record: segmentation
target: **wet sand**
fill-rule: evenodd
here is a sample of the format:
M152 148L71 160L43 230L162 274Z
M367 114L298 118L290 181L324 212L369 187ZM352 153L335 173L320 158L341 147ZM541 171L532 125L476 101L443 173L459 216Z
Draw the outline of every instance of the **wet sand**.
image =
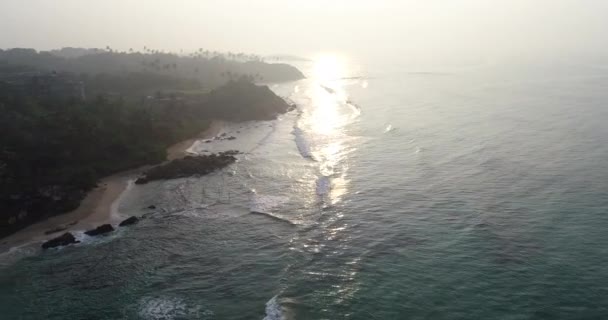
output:
M117 209L121 197L139 174L152 166L145 166L112 175L101 180L98 187L89 192L78 208L70 212L49 218L29 226L5 238L0 240L0 253L7 251L11 248L34 242L42 242L69 231L91 229L101 224L108 223L118 223L123 217L118 216ZM177 159L186 155L189 148L199 139L210 138L218 134L224 125L222 121L213 121L208 128L193 138L175 144L167 149L167 161ZM46 236L45 232L59 228L66 229Z

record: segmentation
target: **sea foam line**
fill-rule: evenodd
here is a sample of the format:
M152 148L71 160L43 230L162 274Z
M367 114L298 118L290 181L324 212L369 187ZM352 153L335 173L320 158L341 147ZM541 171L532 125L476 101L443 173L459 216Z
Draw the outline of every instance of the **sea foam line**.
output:
M275 296L269 300L266 304L266 306L265 310L266 314L263 320L283 320L285 319L282 313L280 304L279 304L278 300L278 296Z
M305 134L303 130L296 126L293 131L295 138L296 145L299 151L299 152L304 158L313 159L313 158L309 143L306 139Z

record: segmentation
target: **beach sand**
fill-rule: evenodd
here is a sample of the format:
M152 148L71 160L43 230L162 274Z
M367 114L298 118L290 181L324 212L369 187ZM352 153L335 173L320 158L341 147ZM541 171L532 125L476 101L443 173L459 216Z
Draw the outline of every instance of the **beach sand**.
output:
M11 248L34 242L42 242L60 235L66 232L76 230L88 230L105 223L118 223L121 218L116 212L121 195L126 191L130 183L143 171L152 166L145 166L112 175L101 180L96 188L87 194L78 208L70 212L52 217L29 226L5 238L0 240L0 253L7 251ZM208 128L193 138L178 143L167 148L167 161L177 159L186 155L189 148L199 139L210 138L218 134L224 125L222 121L213 121ZM46 236L45 232L57 228L64 228L66 229Z

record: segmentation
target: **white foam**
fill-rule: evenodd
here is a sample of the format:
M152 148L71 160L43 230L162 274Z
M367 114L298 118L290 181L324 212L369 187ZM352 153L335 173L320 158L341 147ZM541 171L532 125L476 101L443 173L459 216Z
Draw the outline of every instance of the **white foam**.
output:
M285 196L281 196L261 195L254 193L251 198L250 211L260 213L267 213L280 205L289 201L289 198Z
M185 152L186 153L190 155L195 155L197 154L197 150L201 149L200 144L201 146L201 140L195 140L193 143ZM202 140L205 141L207 141L207 139Z
M297 127L294 127L293 133L295 137L295 141L300 154L305 158L309 158L311 159L313 158L309 143L308 142L305 136L305 134L303 130Z
M285 319L282 313L281 307L277 299L278 297L279 296L275 296L267 302L265 310L266 314L263 320L283 320Z
M139 314L143 319L156 320L167 320L180 319L186 317L190 318L193 317L197 318L203 315L212 315L212 311L207 311L201 312L201 306L190 306L181 299L177 298L162 297L160 298L143 298L140 302Z
M8 266L23 258L35 255L40 251L40 244L38 243L31 242L18 246L12 247L8 250L4 252L0 253L0 268Z
M86 243L90 242L91 238L85 234L84 235L84 230L73 230L75 231L71 231L75 239L81 243Z
M124 228L119 228L115 225L112 226L116 229L106 234L94 236L89 236L85 234L85 230L75 230L71 231L76 241L79 241L78 245L82 245L99 244L109 242L122 235L124 231ZM63 248L66 246L61 246L57 248Z
M272 214L272 210L280 205L289 201L289 198L284 196L279 196L261 195L255 194L255 190L251 198L250 211L251 213L260 214L264 215L273 219L282 221L293 225L298 224L283 216L273 213Z
M112 203L110 207L110 215L113 220L120 220L124 218L120 213L119 210L119 206L120 204L128 193L134 188L135 184L135 179L129 179L125 188L121 193Z
M393 131L396 129L390 124L388 124L385 129L384 132L384 133L388 133Z

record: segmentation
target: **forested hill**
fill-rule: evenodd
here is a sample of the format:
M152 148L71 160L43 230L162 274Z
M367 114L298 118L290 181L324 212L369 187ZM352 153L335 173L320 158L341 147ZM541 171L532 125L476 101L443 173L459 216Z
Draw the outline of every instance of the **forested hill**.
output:
M103 74L120 75L131 73L152 73L179 78L196 79L203 87L214 88L230 80L246 76L258 81L269 82L278 82L302 79L304 75L296 68L287 64L266 63L258 56L242 54L210 52L202 49L189 55L181 55L145 49L144 53L131 50L127 52L119 52L109 49L89 49L65 48L60 50L39 52L33 49L18 49L0 50L0 68L10 66L26 66L44 72L68 72L78 74Z
M68 58L27 50L0 51L0 152L0 237L5 236L41 219L75 209L88 191L94 187L100 178L116 172L146 164L158 163L165 159L167 147L176 142L190 138L206 128L213 119L236 121L272 119L279 113L285 112L292 107L272 92L268 87L255 85L254 80L294 80L303 77L296 68L286 65L273 65L258 61L246 62L230 61L223 58L185 57L163 54L132 54L106 52Z

